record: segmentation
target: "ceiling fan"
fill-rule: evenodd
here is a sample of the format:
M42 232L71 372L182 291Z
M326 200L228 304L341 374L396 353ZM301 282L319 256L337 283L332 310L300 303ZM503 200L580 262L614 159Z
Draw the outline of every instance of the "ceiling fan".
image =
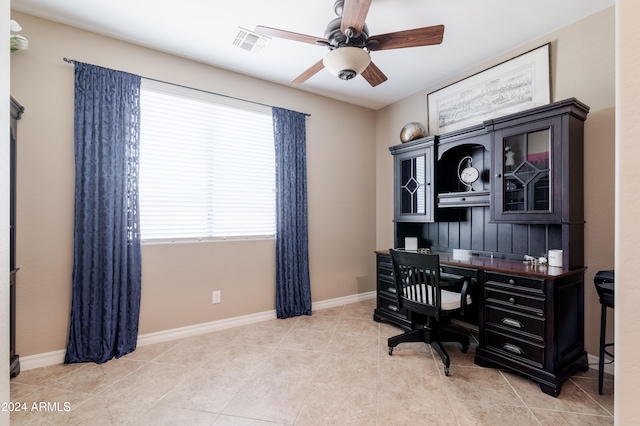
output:
M334 5L334 11L338 17L332 20L326 27L324 38L311 36L264 26L256 26L255 32L262 35L281 38L323 46L329 48L329 53L322 59L294 79L291 83L303 83L324 68L328 70L342 80L349 80L360 74L373 88L388 79L383 73L371 60L369 52L374 51L441 44L444 33L444 25L439 25L370 36L365 20L372 0L337 0Z

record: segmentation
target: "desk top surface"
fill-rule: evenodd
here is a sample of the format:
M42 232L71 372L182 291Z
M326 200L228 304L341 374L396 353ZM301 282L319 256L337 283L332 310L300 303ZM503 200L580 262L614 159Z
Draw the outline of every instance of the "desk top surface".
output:
M581 273L587 268L580 268L571 270L549 266L545 264L532 264L529 262L494 257L494 258L476 255L454 260L452 252L438 252L432 251L431 254L435 254L439 256L440 264L491 271L524 275L556 279L566 275L572 275L576 273ZM385 255L389 255L389 250L379 250L375 253Z

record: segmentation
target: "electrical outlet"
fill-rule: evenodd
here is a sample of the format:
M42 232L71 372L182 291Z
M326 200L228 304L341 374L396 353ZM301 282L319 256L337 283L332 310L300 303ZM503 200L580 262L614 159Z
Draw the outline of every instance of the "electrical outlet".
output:
M221 302L221 291L213 291L212 294L212 302L213 304L217 304Z

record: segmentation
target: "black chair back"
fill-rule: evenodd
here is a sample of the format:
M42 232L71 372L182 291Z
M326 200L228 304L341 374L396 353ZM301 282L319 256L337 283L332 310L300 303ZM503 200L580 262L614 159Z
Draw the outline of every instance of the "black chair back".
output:
M600 303L605 306L612 308L614 308L614 299L615 277L615 271L611 270L597 272L594 278L594 283L600 299Z
M441 309L441 296L439 256L431 254L421 254L390 249L399 308L436 318L435 319L440 321Z

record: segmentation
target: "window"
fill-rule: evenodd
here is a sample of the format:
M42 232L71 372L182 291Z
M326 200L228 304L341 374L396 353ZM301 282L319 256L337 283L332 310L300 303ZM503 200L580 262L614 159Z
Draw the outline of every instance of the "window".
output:
M143 79L141 92L140 169L140 200L141 230L143 241L165 241L271 237L275 236L275 154L271 108L204 92Z

